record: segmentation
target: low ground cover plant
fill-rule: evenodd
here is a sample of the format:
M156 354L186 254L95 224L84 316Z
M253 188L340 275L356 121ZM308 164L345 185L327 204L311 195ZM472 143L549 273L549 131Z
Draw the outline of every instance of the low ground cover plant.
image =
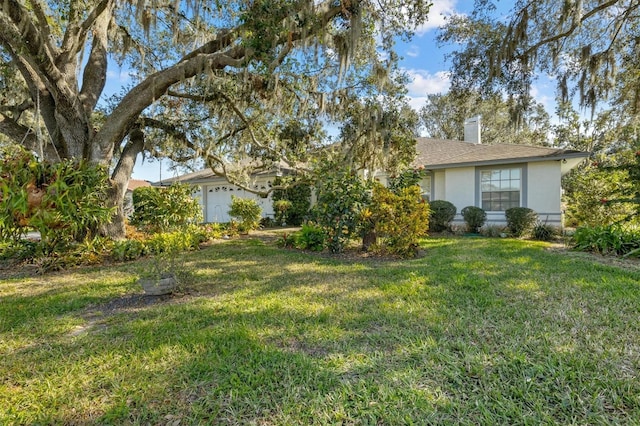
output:
M640 231L637 227L627 226L619 224L614 225L586 227L577 228L572 237L576 250L595 252L605 255L630 256L640 257Z

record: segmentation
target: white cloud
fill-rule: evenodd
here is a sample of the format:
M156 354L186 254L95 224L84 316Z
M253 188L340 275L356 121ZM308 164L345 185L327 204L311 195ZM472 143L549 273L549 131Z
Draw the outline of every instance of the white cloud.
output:
M418 46L414 44L410 46L406 53L407 56L412 57L414 58L419 56L420 51L419 46Z
M405 70L411 81L407 84L408 94L407 98L410 106L415 110L418 110L426 103L427 95L447 92L450 85L450 76L448 72L444 71L439 71L433 74L425 70Z
M447 92L450 84L450 74L446 71L439 71L434 74L424 70L405 70L409 77L410 81L407 86L410 95L424 96L430 94Z
M446 22L447 18L458 13L455 10L457 0L436 0L430 8L427 22L415 29L416 34L421 35L431 30L442 27Z

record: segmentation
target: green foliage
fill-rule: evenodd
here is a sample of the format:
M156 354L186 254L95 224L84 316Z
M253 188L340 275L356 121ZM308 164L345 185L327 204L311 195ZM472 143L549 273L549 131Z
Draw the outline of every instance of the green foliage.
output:
M362 210L368 206L371 198L370 193L370 184L364 181L357 176L356 172L349 168L340 168L332 167L322 172L316 186L317 194L317 203L314 210L316 221L325 231L327 235L327 244L330 251L335 253L343 251L348 240L354 237L358 228Z
M606 226L582 227L577 229L573 236L574 247L578 250L595 252L607 255L609 254L623 256L640 256L640 230L619 225L608 225Z
M137 259L147 254L148 250L147 245L143 241L130 239L126 239L124 240L114 241L111 251L111 257L116 261L128 261Z
M283 183L283 178L277 177L274 182L274 185L286 184L287 188L274 190L272 197L274 201L273 205L275 214L276 223L280 225L284 223L294 226L298 226L302 224L306 217L308 216L311 205L311 186L308 181L298 178L294 178Z
M276 224L281 226L285 224L287 220L287 213L292 207L292 202L288 200L284 199L280 199L273 202L273 207L275 215L274 220Z
M460 211L466 224L468 232L474 233L478 233L480 228L485 224L487 218L487 214L482 208L474 206L467 206Z
M177 183L165 188L141 187L134 190L133 195L134 212L131 218L131 223L136 226L149 232L166 232L181 229L188 225L202 220L202 209L198 201L193 196L194 187L186 184Z
M225 234L225 229L223 224L215 223L210 223L206 224L200 224L200 231L203 236L202 242L218 239L222 238Z
M390 178L388 182L388 188L395 193L400 193L401 190L415 185L419 185L420 181L426 176L426 172L423 167L419 167L421 168L409 169L402 172L397 175Z
M294 248L296 245L296 233L287 233L285 232L278 238L276 242L277 246L284 248Z
M507 223L507 227L512 236L519 237L523 236L532 229L538 218L537 213L530 208L522 207L513 207L505 211L505 215Z
M400 189L396 193L379 184L374 186L372 200L369 208L371 212L371 220L374 224L375 232L382 242L382 247L390 253L406 257L412 257L416 255L419 245L419 239L426 235L429 225L429 206L422 197L420 187L415 185Z
M634 213L634 205L626 202L609 202L613 200L621 199L632 187L627 170L613 169L609 166L615 161L610 157L593 161L587 166L575 169L563 178L563 185L567 208L567 224L571 226L595 226L608 225L625 219Z
M248 232L259 228L261 218L262 210L256 200L232 196L232 200L228 214L232 217L240 220L238 226L241 233Z
M324 230L319 226L312 224L303 224L301 230L295 234L295 247L302 250L321 251L325 248L325 244L326 236Z
M535 225L532 230L532 238L536 240L545 241L551 241L555 239L558 234L558 230L554 226L538 221Z
M435 200L430 202L430 221L431 229L436 232L441 232L448 229L456 214L457 210L455 206L450 202L443 200Z
M106 170L83 162L76 164L70 161L64 161L54 164L39 161L29 152L14 147L2 153L0 161L0 237L4 240L18 241L27 230L34 229L40 232L41 238L36 250L46 255L67 246L76 240L92 239L99 227L110 220L113 210L105 206L106 193L108 186Z

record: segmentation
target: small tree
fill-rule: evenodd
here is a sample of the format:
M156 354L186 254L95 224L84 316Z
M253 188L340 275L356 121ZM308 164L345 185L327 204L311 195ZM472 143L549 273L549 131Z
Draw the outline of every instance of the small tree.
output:
M371 197L369 183L365 182L353 171L349 168L343 168L327 167L320 175L316 186L318 199L314 212L317 221L327 234L327 245L331 252L339 252L343 251L347 241L355 235L359 225L362 210L369 205Z
M239 228L240 232L248 232L259 228L262 215L262 210L256 200L232 196L232 200L229 212L228 212L230 216L239 220Z
M202 208L199 203L193 196L194 187L186 184L176 183L166 188L141 187L134 190L133 195L134 212L130 222L140 228L153 232L166 232L180 229L188 225L202 220Z
M485 224L487 216L486 212L481 208L474 206L467 206L460 211L466 224L469 232L474 233L478 233L480 228Z

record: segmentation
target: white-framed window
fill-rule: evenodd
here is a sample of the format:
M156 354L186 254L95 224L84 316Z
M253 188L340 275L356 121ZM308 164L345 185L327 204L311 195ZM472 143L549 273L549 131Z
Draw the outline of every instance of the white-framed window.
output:
M422 192L422 196L426 201L430 201L432 199L431 194L432 196L432 176L431 174L427 174L419 183Z
M521 167L500 167L502 168L486 169L480 171L480 184L481 208L486 211L505 211L510 208L521 206L523 182Z

